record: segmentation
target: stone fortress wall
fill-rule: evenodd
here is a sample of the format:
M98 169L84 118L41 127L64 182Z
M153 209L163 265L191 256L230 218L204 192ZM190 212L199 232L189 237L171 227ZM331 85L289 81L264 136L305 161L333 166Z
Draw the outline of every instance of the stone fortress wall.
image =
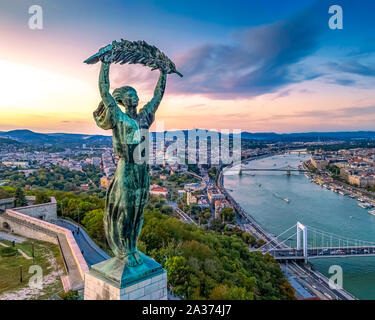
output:
M56 205L56 200L52 197L50 203L10 209L8 209L4 212L0 212L0 229L29 238L53 243L59 245L63 258L66 270L69 276L69 284L67 289L73 289L77 290L83 288L84 282L84 275L88 270L88 266L70 230L56 225L45 220L52 221L57 218Z
M17 206L16 211L41 220L50 221L57 219L57 212L56 201L54 197L51 197L51 202L42 204L32 205L27 206L23 207L18 207Z
M13 210L9 209L4 213L0 213L0 228L4 231L12 233L23 236L27 238L43 241L49 242L54 244L58 244L58 241L56 232L49 229L26 218L25 216Z
M12 198L0 199L0 212L7 210L5 209L10 209L14 207L14 202L15 198L13 196ZM26 196L26 199L28 203L28 206L33 205L33 201L34 202L36 197L34 196Z

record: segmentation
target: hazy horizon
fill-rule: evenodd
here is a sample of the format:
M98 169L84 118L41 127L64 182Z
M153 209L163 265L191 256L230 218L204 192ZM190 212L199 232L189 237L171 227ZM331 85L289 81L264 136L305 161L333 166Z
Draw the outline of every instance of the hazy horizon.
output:
M298 134L321 133L345 133L368 132L375 132L375 130L348 130L326 131L299 131L287 132L265 131L251 131L253 132L242 130L241 133L260 134L276 134L280 135L287 134ZM105 131L98 133L79 133L63 131L50 131L52 132L47 131L43 132L44 131L35 131L30 129L24 128L17 128L19 129L5 130L0 130L0 132L5 133L15 131L30 131L34 133L47 134L70 134L91 135L95 135L112 136L111 132ZM181 129L163 130L166 131L177 131L196 130L194 129L200 130L217 131L221 130L215 130L204 128L192 128L190 129ZM164 132L162 131L150 130L150 132ZM230 129L230 134L234 133Z

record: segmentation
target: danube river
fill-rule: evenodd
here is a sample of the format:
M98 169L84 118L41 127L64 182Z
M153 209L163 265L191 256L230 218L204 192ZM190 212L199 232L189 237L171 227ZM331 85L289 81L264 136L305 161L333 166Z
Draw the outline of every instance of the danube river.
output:
M275 235L279 234L293 225L298 221L302 223L340 236L375 242L375 216L370 215L367 210L363 209L357 205L357 200L323 188L309 181L304 174L293 172L291 176L287 176L285 172L251 172L247 171L240 175L224 174L224 186L245 211L249 214L267 231ZM311 259L311 263L323 274L328 276L328 270L331 265L340 265L343 270L343 287L359 299L375 299L375 257L348 257L339 258ZM309 159L307 155L280 155L247 162L242 168L282 168L290 165L294 169L304 160ZM289 202L283 200L289 198Z

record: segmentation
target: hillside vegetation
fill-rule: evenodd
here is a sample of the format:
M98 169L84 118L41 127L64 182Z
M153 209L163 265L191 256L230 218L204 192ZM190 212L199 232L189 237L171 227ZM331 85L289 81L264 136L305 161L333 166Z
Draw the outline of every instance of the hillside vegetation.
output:
M214 231L205 230L194 225L183 222L162 212L165 204L150 196L150 202L144 213L144 222L139 243L139 249L159 262L168 272L168 281L173 292L182 298L189 299L244 299L248 300L273 299L295 299L294 290L284 276L278 263L269 255L263 255L258 252L250 252L246 239L242 233L234 233L224 234ZM83 225L89 234L102 248L106 249L103 225L104 199L86 195L60 191L48 191L48 195L55 195L59 215L78 221Z

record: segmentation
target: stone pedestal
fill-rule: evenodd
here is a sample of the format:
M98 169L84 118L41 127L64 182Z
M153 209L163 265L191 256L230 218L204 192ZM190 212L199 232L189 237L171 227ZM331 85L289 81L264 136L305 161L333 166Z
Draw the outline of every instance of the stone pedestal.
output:
M155 261L144 254L140 253L144 263L135 267L125 267L124 263L121 259L114 258L104 261L92 266L89 272L85 274L84 299L87 300L167 300L167 273L160 264Z

